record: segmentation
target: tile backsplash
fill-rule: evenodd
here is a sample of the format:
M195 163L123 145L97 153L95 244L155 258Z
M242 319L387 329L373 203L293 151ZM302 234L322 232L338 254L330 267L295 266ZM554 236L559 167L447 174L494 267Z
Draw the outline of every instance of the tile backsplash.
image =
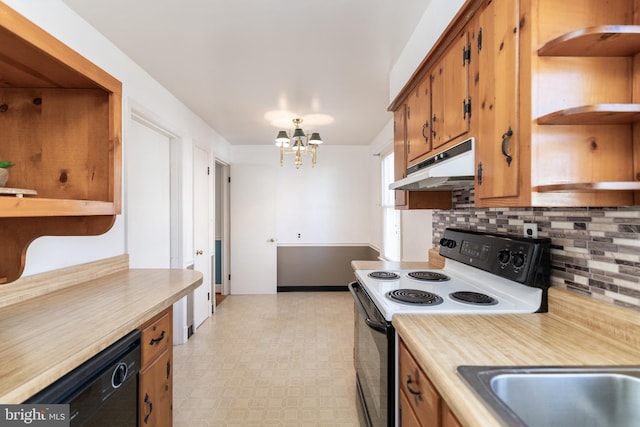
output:
M433 212L433 244L437 245L446 227L523 235L524 223L536 223L539 237L551 238L552 271L551 276L552 285L560 287L598 299L640 311L640 206L617 208L497 208L477 209L473 207L473 191L454 191L454 208L450 210L438 210Z

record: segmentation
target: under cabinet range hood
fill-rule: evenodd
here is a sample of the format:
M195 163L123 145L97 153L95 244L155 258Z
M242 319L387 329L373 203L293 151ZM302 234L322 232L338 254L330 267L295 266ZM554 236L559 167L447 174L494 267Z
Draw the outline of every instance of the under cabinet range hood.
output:
M445 191L473 187L474 183L475 143L474 138L469 138L463 142L431 157L409 168L407 177L388 185L390 190L435 191Z

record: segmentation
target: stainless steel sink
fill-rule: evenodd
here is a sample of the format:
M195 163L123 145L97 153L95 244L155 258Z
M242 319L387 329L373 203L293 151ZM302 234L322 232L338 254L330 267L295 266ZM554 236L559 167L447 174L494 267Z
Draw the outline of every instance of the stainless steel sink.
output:
M489 366L459 366L458 371L474 390L494 411L507 426L551 427L623 427L640 426L640 366L606 367L511 367Z

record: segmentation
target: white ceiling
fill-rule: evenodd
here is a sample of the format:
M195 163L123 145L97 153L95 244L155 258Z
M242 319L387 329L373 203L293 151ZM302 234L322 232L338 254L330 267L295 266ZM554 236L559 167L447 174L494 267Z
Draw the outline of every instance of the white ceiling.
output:
M108 0L62 0L109 39L232 144L273 144L277 129L264 117L268 111L285 110L300 116L319 113L331 116L334 122L328 124L302 123L305 131L318 130L327 145L357 145L370 143L392 117L386 109L390 102L388 77L391 69L431 0Z

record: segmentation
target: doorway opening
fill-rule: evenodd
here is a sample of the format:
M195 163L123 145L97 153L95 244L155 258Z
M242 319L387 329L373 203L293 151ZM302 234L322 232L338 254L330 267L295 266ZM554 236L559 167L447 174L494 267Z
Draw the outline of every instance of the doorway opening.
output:
M229 165L216 159L214 170L215 174L214 179L215 184L214 211L215 224L214 227L214 252L213 263L215 295L215 305L219 304L226 296L230 294L230 248L230 202L229 187L230 178Z

